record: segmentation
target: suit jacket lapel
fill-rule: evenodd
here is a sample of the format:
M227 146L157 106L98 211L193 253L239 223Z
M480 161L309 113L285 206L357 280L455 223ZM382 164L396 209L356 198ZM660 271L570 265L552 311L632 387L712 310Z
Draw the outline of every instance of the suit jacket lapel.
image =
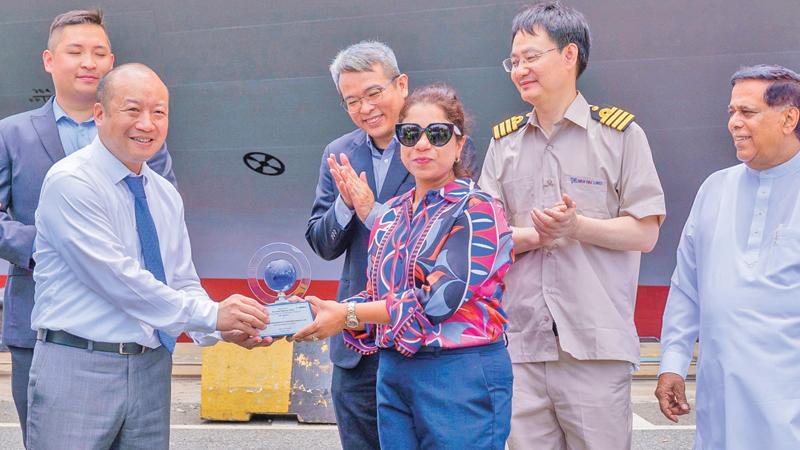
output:
M60 138L54 117L53 108L53 102L55 97L54 96L32 116L31 117L32 124L40 139L44 148L54 163L66 156Z
M393 140L391 145L395 146L395 148L391 163L379 196L377 196L378 201L383 203L398 194L398 190L401 185L410 175L401 160L401 151L399 143L395 140Z

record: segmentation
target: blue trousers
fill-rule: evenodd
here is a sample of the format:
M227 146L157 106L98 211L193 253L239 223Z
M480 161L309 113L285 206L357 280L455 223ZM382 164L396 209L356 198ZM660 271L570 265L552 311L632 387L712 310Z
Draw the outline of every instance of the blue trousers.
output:
M344 450L377 450L381 447L379 443L376 404L376 379L379 362L378 355L362 356L357 366L350 369L334 366L332 378L332 394L335 412L341 443Z
M503 450L510 430L511 402L513 378L510 358L503 342L469 348L418 353L411 359L392 350L381 350L377 381L378 424L381 448L385 450L402 449L492 449Z

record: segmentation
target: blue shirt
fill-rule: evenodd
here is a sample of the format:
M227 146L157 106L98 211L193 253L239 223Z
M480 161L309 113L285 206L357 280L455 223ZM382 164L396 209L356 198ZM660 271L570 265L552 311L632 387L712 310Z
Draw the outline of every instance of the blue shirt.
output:
M370 137L367 141L371 153L374 175L377 191L375 194L377 197L381 190L395 152L399 146L399 142L394 137L385 150L379 150L374 144L374 143Z
M696 449L796 449L800 440L800 308L800 156L800 152L787 162L763 171L752 170L743 164L720 171L710 176L700 188L682 234L663 321L661 372L672 372L685 377L697 338L700 343L697 380L697 434L695 443Z
M77 150L90 144L94 139L97 133L94 119L93 117L79 124L75 121L61 108L56 99L53 100L53 111L58 131L65 155L69 155Z
M385 150L381 151L375 146L371 138L369 136L367 140L370 150L372 158L373 172L377 191L373 193L377 198L381 190L389 169L394 153L398 150L399 144L395 137L392 140ZM334 204L334 211L337 222L341 227L345 227L349 222L353 216L354 212L347 207L339 194ZM376 201L366 220L365 224L369 229L380 211L383 212L383 205Z

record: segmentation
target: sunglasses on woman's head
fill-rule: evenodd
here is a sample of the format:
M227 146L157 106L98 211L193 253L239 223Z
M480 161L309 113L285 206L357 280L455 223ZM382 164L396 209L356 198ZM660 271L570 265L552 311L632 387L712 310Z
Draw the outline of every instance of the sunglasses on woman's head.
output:
M454 134L458 136L462 135L460 129L455 125L451 123L432 123L424 128L417 124L413 123L400 123L395 126L396 136L401 145L408 147L414 146L421 138L424 132L430 144L437 147L441 147L447 144Z

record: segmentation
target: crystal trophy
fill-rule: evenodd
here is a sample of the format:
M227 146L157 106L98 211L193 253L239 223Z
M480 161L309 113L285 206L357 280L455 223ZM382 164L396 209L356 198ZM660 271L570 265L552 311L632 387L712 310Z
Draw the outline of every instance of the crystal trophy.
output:
M289 296L303 297L310 285L310 265L308 259L299 249L288 243L272 243L261 248L253 255L248 266L248 284L255 297L261 302L265 304L269 314L269 323L265 329L261 331L260 336L280 337L293 335L314 320L310 304L305 301L288 301Z

